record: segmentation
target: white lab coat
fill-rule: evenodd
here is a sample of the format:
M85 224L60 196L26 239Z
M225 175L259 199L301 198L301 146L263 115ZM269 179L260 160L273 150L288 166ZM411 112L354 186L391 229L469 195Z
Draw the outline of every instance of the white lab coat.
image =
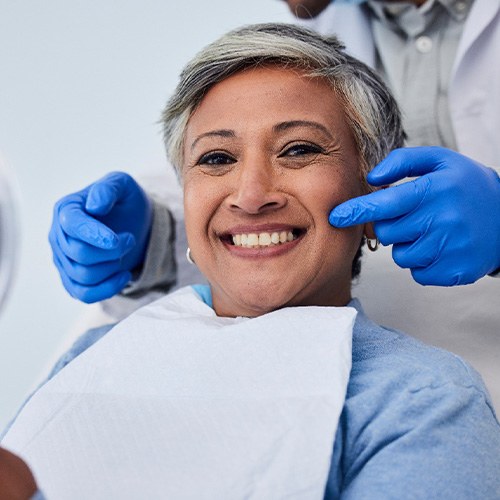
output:
M500 58L500 0L475 0L464 27L453 68L449 93L451 116L459 152L497 170L500 166L500 66L498 62ZM373 68L375 61L375 49L370 22L362 7L342 4L337 6L334 1L318 18L300 22L323 34L336 34L352 54Z

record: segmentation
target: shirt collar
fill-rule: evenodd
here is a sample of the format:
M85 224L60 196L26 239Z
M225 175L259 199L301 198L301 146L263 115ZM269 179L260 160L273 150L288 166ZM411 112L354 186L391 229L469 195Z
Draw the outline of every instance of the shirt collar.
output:
M439 12L447 14L457 21L462 21L467 17L474 0L427 0L424 4L419 7L406 1L401 1L367 0L367 5L381 22L392 28L398 28L404 32L409 36L417 36L424 31L431 23Z

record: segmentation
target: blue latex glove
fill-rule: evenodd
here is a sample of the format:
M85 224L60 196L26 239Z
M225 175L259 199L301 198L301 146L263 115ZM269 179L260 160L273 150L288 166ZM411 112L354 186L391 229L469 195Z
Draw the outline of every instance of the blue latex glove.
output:
M414 180L350 200L338 206L330 213L329 220L333 226L344 227L374 221L374 230L382 245L393 244L392 257L401 268L409 268L415 281L424 285L450 286L471 283L500 268L500 179L497 173L458 153L439 147L401 148L392 152L369 173L368 182L375 186L383 186L408 177L421 176Z
M152 208L151 203L142 188L127 173L113 172L82 190L64 197L55 204L49 239L53 253L54 262L60 274L64 286L70 295L86 303L97 302L113 296L122 290L131 279L131 270L142 264L147 246L152 222Z

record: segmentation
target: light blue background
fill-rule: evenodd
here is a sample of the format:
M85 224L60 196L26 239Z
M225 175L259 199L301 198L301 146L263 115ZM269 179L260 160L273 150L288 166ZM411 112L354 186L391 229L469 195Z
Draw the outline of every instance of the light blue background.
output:
M81 188L111 170L120 169L139 176L165 168L165 159L158 120L162 107L174 87L180 69L197 50L231 28L252 22L290 20L285 3L278 0L181 0L43 0L2 0L0 20L0 150L17 178L20 198L20 218L22 233L18 272L10 297L0 318L0 427L4 426L28 392L44 374L64 345L75 319L85 307L65 294L53 264L47 238L54 202L63 195Z

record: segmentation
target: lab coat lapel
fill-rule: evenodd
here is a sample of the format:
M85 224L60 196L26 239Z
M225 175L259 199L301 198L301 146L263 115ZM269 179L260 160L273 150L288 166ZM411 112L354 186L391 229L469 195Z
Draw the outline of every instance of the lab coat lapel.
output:
M500 0L475 0L465 24L463 33L458 47L452 72L452 80L459 69L460 64L464 61L464 57L467 52L473 45L480 35L500 12Z

